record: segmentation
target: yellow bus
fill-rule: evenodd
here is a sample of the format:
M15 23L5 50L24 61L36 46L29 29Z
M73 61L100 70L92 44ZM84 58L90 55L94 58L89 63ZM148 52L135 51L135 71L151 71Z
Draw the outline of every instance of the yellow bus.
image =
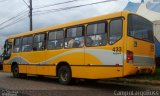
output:
M70 84L74 80L80 78L93 80L109 78L122 77L130 75L143 74L153 74L155 70L155 64L154 62L155 54L153 36L153 27L151 22L146 19L142 17L127 11L120 12L104 15L86 19L76 21L64 24L43 28L29 32L26 32L8 37L5 43L4 48L5 49L4 53L3 72L12 72L14 77L18 77L25 76L28 74L39 75L52 76L56 76L61 84Z

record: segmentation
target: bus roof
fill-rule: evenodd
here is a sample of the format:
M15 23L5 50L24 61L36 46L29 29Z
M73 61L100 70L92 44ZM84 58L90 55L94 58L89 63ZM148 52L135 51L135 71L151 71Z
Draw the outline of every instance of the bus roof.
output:
M83 24L90 22L93 22L99 20L110 18L119 17L117 16L122 16L122 13L128 13L128 14L132 12L126 11L122 11L120 12L119 12L108 14L103 15L89 18L75 21L62 24L55 25L47 27L42 28L27 32L24 32L22 33L9 36L7 39L16 38L17 37L26 36L32 34L44 32L56 29L66 28L67 27L76 25Z

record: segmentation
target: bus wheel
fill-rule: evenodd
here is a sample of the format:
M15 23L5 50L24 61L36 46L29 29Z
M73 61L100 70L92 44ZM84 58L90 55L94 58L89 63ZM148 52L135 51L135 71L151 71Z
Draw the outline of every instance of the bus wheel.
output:
M14 65L12 71L13 76L14 78L18 78L19 76L19 72L18 65Z
M66 85L71 84L72 80L72 77L70 68L67 66L61 66L58 70L58 77L60 84L62 84Z

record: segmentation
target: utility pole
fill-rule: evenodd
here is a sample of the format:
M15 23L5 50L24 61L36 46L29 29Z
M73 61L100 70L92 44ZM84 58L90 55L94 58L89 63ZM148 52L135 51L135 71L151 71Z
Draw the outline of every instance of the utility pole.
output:
M29 11L30 15L29 14L30 21L30 31L32 31L32 0L30 0L30 4L29 9L30 7L30 13Z
M29 8L29 12L30 24L30 31L32 31L32 26L33 28L32 23L32 9L33 11L32 4L32 0L29 0L30 4L30 5L24 0L22 0L27 6Z

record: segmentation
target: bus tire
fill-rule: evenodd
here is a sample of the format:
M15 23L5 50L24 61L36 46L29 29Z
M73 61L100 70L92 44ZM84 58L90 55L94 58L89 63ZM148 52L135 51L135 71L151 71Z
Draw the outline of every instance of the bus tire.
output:
M60 68L58 68L58 79L60 84L68 85L71 84L73 79L72 80L72 75L71 70L69 66L63 65L65 66L60 66Z
M23 78L27 77L27 74L23 73L19 73L19 69L18 65L14 65L12 69L12 73L14 78L20 78L18 77Z
M19 76L19 70L18 65L14 65L12 69L12 73L14 78L18 78Z

